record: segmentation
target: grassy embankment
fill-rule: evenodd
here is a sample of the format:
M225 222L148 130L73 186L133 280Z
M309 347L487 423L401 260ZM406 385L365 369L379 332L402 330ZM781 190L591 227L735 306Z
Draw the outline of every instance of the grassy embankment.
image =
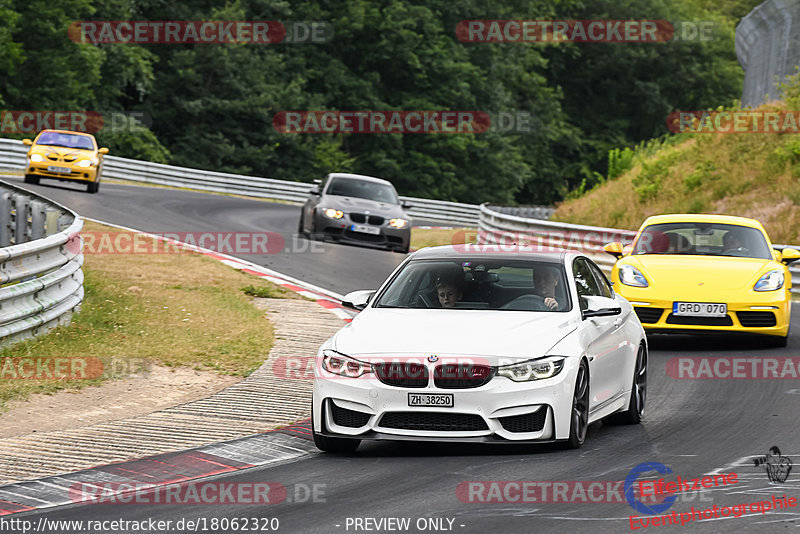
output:
M272 329L263 312L254 307L245 293L284 298L300 298L293 293L256 277L241 273L213 259L191 252L151 254L85 254L85 297L80 313L73 315L72 324L54 330L42 337L17 344L0 351L0 358L18 363L22 358L46 359L70 356L94 362L98 359L103 362L105 371L100 378L72 380L38 380L14 378L14 370L19 371L19 365L0 368L0 407L9 400L26 398L30 393L50 393L60 390L99 384L102 380L125 376L143 361L174 367L182 366L230 375L248 375L264 361L273 343ZM104 231L115 232L119 230L88 222L83 231Z
M665 213L702 213L725 214L754 218L762 222L774 243L800 245L800 136L793 134L767 134L753 133L723 134L696 133L682 134L668 143L653 143L634 152L631 168L614 179L606 181L579 197L561 203L550 220L636 230L647 216ZM775 103L762 109L787 109L785 104ZM798 109L794 104L788 109Z

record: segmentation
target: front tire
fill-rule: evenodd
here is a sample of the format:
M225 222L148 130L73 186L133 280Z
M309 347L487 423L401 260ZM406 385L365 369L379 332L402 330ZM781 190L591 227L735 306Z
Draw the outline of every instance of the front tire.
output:
M26 174L24 178L24 183L28 184L37 185L39 184L39 177L34 175L28 174Z
M589 407L589 377L588 366L585 360L581 360L576 379L571 412L571 420L569 437L564 444L565 448L572 449L577 449L584 443L588 427Z
M94 194L98 192L100 183L96 181L97 182L92 182L88 183L87 188L87 192L91 194Z
M644 417L645 409L647 386L647 376L648 356L644 345L640 345L637 356L629 405L626 411L608 417L606 421L612 424L639 424Z

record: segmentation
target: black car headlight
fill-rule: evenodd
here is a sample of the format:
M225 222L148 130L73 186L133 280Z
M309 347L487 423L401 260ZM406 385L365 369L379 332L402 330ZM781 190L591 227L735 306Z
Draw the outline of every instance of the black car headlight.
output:
M560 356L550 356L497 367L496 375L505 377L517 382L523 382L537 380L547 379L555 376L562 371L566 357Z
M353 378L357 378L365 374L372 372L372 364L358 360L332 350L323 350L322 367L327 372L345 377Z

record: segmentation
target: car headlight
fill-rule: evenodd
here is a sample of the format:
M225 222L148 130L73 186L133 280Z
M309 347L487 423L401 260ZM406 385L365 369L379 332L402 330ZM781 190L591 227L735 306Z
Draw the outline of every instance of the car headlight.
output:
M408 222L406 219L400 218L392 218L394 219L390 219L389 224L391 227L399 228L403 228L407 226Z
M560 373L564 366L565 357L557 356L555 357L547 357L498 367L496 374L510 379L516 382L523 382L550 378Z
M782 270L775 269L766 273L756 282L753 289L756 291L773 291L782 288L784 283L784 274Z
M95 164L92 160L84 159L77 163L77 167L87 168Z
M343 218L344 214L341 210L337 210L333 208L328 208L323 210L323 213L328 217L334 219L339 219Z
M633 266L625 264L619 267L619 274L620 280L623 284L636 287L648 287L649 283L640 270Z
M372 364L360 361L332 350L323 350L322 368L330 373L346 377L356 378L368 373L372 372Z
M43 156L40 154L32 154L30 157L30 161L33 162L39 162L43 161Z

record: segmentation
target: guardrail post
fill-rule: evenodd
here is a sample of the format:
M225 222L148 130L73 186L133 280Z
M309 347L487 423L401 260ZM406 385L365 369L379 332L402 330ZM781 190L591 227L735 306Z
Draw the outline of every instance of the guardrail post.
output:
M31 240L39 239L45 236L45 204L42 202L33 200L30 205L31 209L31 219L30 236Z
M11 193L4 190L0 196L0 247L6 247L11 245L11 208L12 204L11 199Z
M28 218L29 198L21 194L19 194L14 196L15 210L15 223L14 244L20 244L29 241L28 232Z
M46 208L45 227L45 235L49 236L56 233L60 231L59 221L60 213L56 210L52 208Z

